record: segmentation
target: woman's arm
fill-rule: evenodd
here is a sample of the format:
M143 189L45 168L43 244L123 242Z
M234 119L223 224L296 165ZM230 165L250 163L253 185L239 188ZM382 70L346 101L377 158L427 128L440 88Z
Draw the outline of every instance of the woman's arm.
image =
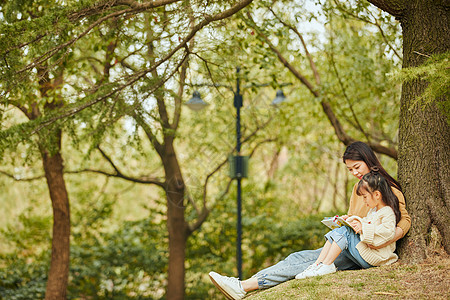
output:
M395 237L393 241L391 242L393 242L403 237L409 230L411 226L411 218L408 214L407 210L406 209L405 199L403 193L397 189L396 188L392 188L392 190L397 197L399 201L399 209L401 214L401 218L397 225L397 228ZM402 235L399 237L397 237L397 232L400 227L401 231L399 231Z
M376 246L369 244L368 245L369 248L374 249L380 249L385 247L395 242L404 236L403 231L403 229L399 227L396 227L395 231L394 238L390 240L383 244Z

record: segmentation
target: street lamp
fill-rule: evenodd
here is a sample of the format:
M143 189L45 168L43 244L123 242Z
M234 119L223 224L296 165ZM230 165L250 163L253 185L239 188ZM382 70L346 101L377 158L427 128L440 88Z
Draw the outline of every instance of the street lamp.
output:
M238 278L242 279L242 251L241 247L242 231L242 225L241 221L242 217L241 213L242 209L241 184L242 178L247 177L247 167L248 161L245 156L240 155L241 147L241 139L240 110L243 105L243 98L240 92L240 80L239 76L240 68L236 67L236 91L232 90L234 94L234 106L236 109L236 147L237 155L230 158L231 168L230 177L237 180L237 231L236 252L237 260ZM209 104L202 100L198 91L194 91L193 96L185 105L194 111L198 111L206 107ZM276 98L272 101L271 105L276 106L286 100L286 98L282 90L278 90L276 94Z

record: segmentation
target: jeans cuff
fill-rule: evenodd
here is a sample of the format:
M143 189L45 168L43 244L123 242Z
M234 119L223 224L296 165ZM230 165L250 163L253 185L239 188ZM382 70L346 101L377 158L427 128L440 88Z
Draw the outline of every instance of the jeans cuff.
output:
M331 242L330 243L334 242L338 245L341 250L343 250L347 248L348 242L346 238L345 239L345 235L335 232L332 231L326 235L327 239Z
M264 286L266 282L265 277L268 275L265 275L257 273L257 274L254 275L250 278L256 278L258 283L258 289L265 289L265 286Z

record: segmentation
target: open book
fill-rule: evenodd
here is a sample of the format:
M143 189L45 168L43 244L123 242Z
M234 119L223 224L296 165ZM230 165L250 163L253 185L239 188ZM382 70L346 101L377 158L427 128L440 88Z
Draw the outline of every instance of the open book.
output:
M335 217L325 217L321 222L325 225L331 229L334 229L343 226L343 225L348 226L353 229L353 228L347 221L342 218L338 216L333 216Z

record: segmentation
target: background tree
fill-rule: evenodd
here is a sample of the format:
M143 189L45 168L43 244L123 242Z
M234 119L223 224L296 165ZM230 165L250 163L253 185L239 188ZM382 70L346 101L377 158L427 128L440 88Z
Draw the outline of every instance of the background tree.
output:
M112 39L105 47L105 60L100 77L93 80L88 77L88 88L84 87L79 102L71 107L61 109L48 116L44 116L39 122L30 123L28 127L34 127L33 132L39 132L65 118L76 115L87 108L98 108L100 103L107 103L112 95L118 96L120 92L141 80L145 82L145 76L152 74L155 81L151 83L151 93L155 93L159 110L159 116L163 126L163 142L158 142L157 137L149 130L145 131L162 160L167 179L165 183L154 181L165 188L168 199L169 258L169 268L168 299L182 299L184 294L184 253L186 239L190 233L184 219L184 184L173 146L174 134L178 125L183 91L183 80L186 67L181 72L180 86L172 124L169 119L163 96L158 90L178 69L185 61L189 52L185 51L184 55L178 56L179 50L187 46L197 32L210 23L229 17L250 3L252 1L241 1L214 15L205 14L198 24L193 24L187 28L180 28L169 37L169 42L175 36L178 40L174 40L160 57L151 57L148 65L143 65L141 70L132 70L131 74L125 74L124 81L120 78L112 78L112 65L110 61L114 56L117 40ZM48 17L25 16L22 23L32 27L44 24L48 26L61 25L56 27L62 38L46 45L47 37L51 37L51 29L44 29L38 33L31 33L31 38L23 32L21 26L13 27L9 30L19 33L23 40L14 40L11 46L4 49L3 79L7 79L3 96L12 93L17 82L26 83L22 75L46 65L49 60L64 61L68 57L67 53L73 51L78 40L92 34L97 26L102 37L102 26L109 20L117 21L120 16L129 16L170 4L177 1L164 1L155 4L151 2L147 3L106 1L101 3L85 3L71 7L63 7ZM66 280L58 280L62 283L57 294L48 293L48 297L64 298L68 274L69 231L65 230L65 239L66 243L64 261L56 264L67 271L55 273L59 276L63 276ZM31 53L29 61L15 60L23 50L26 54L29 46L33 46L37 53ZM164 62L171 70L162 76L157 73ZM167 23L167 15L173 12L171 8L167 10L163 9L161 19ZM4 134L12 145L18 141L11 138L12 129ZM132 113L140 125L145 124L139 113ZM153 55L152 40L148 45L149 53ZM190 11L193 7L183 3L180 5ZM15 2L7 8L16 9ZM87 17L91 17L90 22L82 22ZM50 281L48 286L49 292L53 286ZM70 228L70 226L58 226L57 228ZM173 57L175 64L169 65ZM38 10L46 10L39 5ZM125 57L133 56L132 52ZM11 66L11 58L15 64ZM19 19L23 16L18 12ZM76 31L72 26L78 26ZM50 194L56 191L52 188ZM44 23L48 18L50 22ZM89 95L83 97L88 91ZM196 226L201 226L201 221ZM45 75L42 80L47 79Z

